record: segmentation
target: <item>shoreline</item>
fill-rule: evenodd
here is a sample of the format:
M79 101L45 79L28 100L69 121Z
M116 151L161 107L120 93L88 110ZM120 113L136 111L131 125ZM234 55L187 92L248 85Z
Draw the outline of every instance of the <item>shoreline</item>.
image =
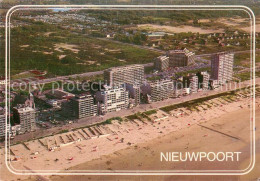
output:
M204 124L217 117L225 116L225 115L236 111L240 112L247 108L250 103L250 98L244 98L238 101L226 104L221 107L213 107L206 111L201 108L201 112L193 112L188 115L179 115L177 119L175 116L170 116L167 120L163 120L152 123L146 123L136 120L135 120L139 125L129 121L120 123L116 122L106 125L117 134L112 134L106 137L102 137L93 139L83 140L67 146L59 148L52 152L47 150L36 141L32 141L32 143L25 143L32 150L26 150L24 145L15 145L11 148L13 152L20 156L23 160L16 162L11 162L12 166L17 169L38 170L46 170L47 167L50 170L54 169L65 170L74 166L86 163L88 161L93 161L105 155L107 156L115 154L125 149L134 148L139 144L145 144L152 141L157 138L159 139L169 134L191 129L195 126L200 129L204 129L197 124ZM35 157L31 155L37 150L39 153ZM73 161L68 159L73 157ZM42 149L39 149L40 145Z

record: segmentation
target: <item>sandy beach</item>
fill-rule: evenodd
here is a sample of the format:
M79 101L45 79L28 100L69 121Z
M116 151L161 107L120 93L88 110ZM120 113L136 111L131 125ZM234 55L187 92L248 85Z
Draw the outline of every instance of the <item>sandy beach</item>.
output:
M215 169L219 168L232 169L237 169L243 165L246 167L249 163L249 129L250 121L249 112L250 97L238 97L232 102L226 102L222 99L217 98L209 101L199 107L199 111L192 111L184 109L180 110L174 110L166 113L158 109L156 115L152 114L151 118L155 117L161 120L154 122L143 122L139 120L129 121L121 123L114 121L113 124L109 124L104 126L110 130L110 134L84 140L50 151L37 140L12 146L11 151L22 159L19 161L12 161L11 164L14 168L27 171L34 170L55 170L58 172L61 170L106 170L110 171L117 170L140 170L203 169ZM239 163L228 164L223 161L217 164L207 163L180 163L160 162L159 158L160 152L167 151L236 151L244 149L242 158ZM11 177L11 173L9 173L4 180L11 180L14 178L28 178L34 180L39 177L30 176L28 177L19 176ZM70 177L55 176L50 179L52 180L71 179ZM257 115L259 116L260 109L257 108ZM212 105L208 110L206 105ZM259 97L256 104L259 105ZM219 131L225 133L220 135ZM12 159L16 158L13 154ZM92 178L96 180L97 176ZM109 179L114 177L105 177ZM211 130L217 130L217 132Z
M215 119L213 119L203 124L212 127L218 125L219 130L229 130L229 133L243 138L242 140L236 141L233 139L202 128L196 125L155 139L150 142L144 144L140 144L137 148L132 147L118 152L112 155L104 156L99 159L70 168L73 169L109 169L119 168L124 169L155 169L159 166L163 169L209 169L219 168L228 169L240 169L244 168L248 165L250 156L248 153L249 146L249 142L247 134L249 129L245 125L245 120L249 111L247 108L242 111L235 111L227 114ZM162 151L168 151L173 149L183 151L196 151L219 150L217 149L225 150L240 151L244 153L241 162L237 163L210 163L206 162L201 164L195 163L179 163L175 164L171 163L162 164L158 158L158 154ZM73 179L80 180L161 180L255 180L260 176L258 171L260 167L257 164L252 172L243 176L65 176L52 176L50 180L61 181L61 180L65 181ZM259 144L260 132L259 129L256 133L257 141L257 153L256 162L259 163L260 159L259 149L260 145ZM260 110L258 107L256 116L258 124L260 120Z

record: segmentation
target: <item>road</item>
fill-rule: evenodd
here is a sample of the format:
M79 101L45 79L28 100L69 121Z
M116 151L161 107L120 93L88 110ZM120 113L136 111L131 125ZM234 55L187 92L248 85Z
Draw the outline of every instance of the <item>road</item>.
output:
M164 54L166 53L166 51L162 50L147 46L141 45L132 44L118 41L112 39L104 38L96 38L100 40L113 42L125 45L131 46L142 49L147 50L148 50Z
M89 72L64 76L59 76L54 78L50 78L41 80L33 81L29 82L32 84L43 84L60 81L68 80L69 78L86 77L91 76L100 75L104 73L104 70L100 71L92 72ZM99 38L97 39L108 41L112 41L114 42L132 46L147 50L154 51L164 54L167 52L165 51L150 47L141 45L136 45L128 43L125 43L110 39L104 38ZM201 61L205 62L205 63L210 61L208 60L206 60L201 57L207 57L217 53L212 53L210 54L204 54L196 55L196 58ZM15 81L11 81L11 87L19 87L19 84L14 82ZM236 54L239 53L244 53L252 51L250 50L245 50L243 51L238 51L232 52ZM146 67L150 67L153 66L153 62L149 63L143 65ZM256 49L256 51L259 51L260 49ZM249 70L244 70L247 71ZM24 86L24 83L23 84Z
M237 73L242 73L249 72L253 69L249 68L246 68L246 69L238 71ZM255 72L259 72L260 71L260 67L255 67Z
M54 78L50 78L34 81L29 82L32 84L44 84L54 82L68 80L70 78L84 77L88 77L98 75L102 75L104 72L104 70L100 71L92 72L80 73L82 74L76 74L65 76L58 76ZM16 81L11 81L11 87L19 87L19 83L14 82ZM144 64L143 63L144 67L149 67L153 66L153 63L146 63L148 64ZM25 83L24 81L23 86Z
M211 56L215 54L218 54L216 53L210 53L208 54L200 54L195 56L198 57L207 57ZM252 50L244 50L242 51L236 51L232 53L236 53L234 54L242 53L247 53L251 51ZM256 48L256 52L259 51L260 51L260 49ZM233 51L226 51L228 52L232 52Z
M98 116L85 118L81 119L74 123L61 126L57 127L53 127L49 129L38 129L34 132L27 133L20 135L15 136L15 137L12 141L11 139L12 144L19 142L17 141L22 141L35 139L41 137L48 136L53 134L57 134L62 130L67 129L69 130L87 126L102 122L112 117L122 117L133 114L139 112L143 112L148 110L155 109L169 105L178 104L183 102L192 100L217 94L224 92L233 90L239 88L234 82L233 84L225 86L222 87L212 91L209 90L200 92L174 99L173 98L151 103L152 104L142 104L138 106L131 109L125 109L120 111L108 113L106 115L102 116ZM245 81L240 84L240 88L246 87L251 85L251 81L249 80L250 81ZM260 84L260 78L256 78L256 84ZM4 143L0 143L1 146Z

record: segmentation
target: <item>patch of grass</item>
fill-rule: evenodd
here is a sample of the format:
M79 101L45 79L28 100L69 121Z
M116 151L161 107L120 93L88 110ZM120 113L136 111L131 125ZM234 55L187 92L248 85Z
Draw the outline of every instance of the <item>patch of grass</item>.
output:
M235 77L239 78L242 82L243 81L250 80L251 76L251 72L243 72L245 73L236 74Z
M235 54L234 59L234 65L243 66L251 67L250 66L250 53L238 53L240 54Z
M56 134L60 134L69 132L69 130L65 129L63 130L62 130Z
M150 67L145 67L144 70L145 74L149 74L153 72L154 68L154 66L148 66Z
M147 115L149 115L147 116L154 114L158 112L155 110L150 110L143 113Z
M154 76L152 77L148 77L147 80L152 81L160 80L162 78L159 76Z
M104 124L111 124L113 120L118 120L120 124L123 120L121 117L113 117L109 119L108 119L100 124L106 125Z
M17 74L12 76L11 77L12 80L16 79L29 78L36 76L35 74L29 72L25 72L21 74Z
M130 120L139 119L137 115L135 114L131 115L125 117Z
M189 71L176 73L176 76L187 76L188 74L201 72L205 71L210 72L210 68L202 68L198 69Z

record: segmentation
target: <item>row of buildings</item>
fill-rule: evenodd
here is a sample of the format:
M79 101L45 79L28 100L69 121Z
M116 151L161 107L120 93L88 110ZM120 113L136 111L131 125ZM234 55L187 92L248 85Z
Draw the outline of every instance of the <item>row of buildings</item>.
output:
M223 53L212 54L211 61L211 79L216 82L220 84L222 84L233 79L233 75L234 53L229 53L221 52ZM172 50L167 52L166 55L162 55L156 58L155 59L155 68L159 71L165 71L170 68L181 67L189 66L195 62L195 54L191 52L186 49L182 50Z
M219 53L212 56L211 65L211 75L207 72L201 72L198 74L191 74L179 81L175 81L171 79L164 79L152 82L153 81L146 81L144 74L144 66L139 64L111 68L104 71L104 78L106 83L103 90L98 91L94 96L90 95L76 96L64 103L62 107L65 113L79 119L100 114L105 114L109 112L117 111L128 108L132 106L136 106L143 102L147 103L159 101L172 97L172 98L191 93L195 93L199 90L208 90L211 81L214 84L222 84L228 81L232 80L234 55L233 53ZM166 70L170 67L176 67L187 66L193 63L195 58L194 53L190 52L186 49L182 50L176 50L170 51L165 55L155 58L155 68L162 71Z
M101 90L99 90L93 94L84 94L72 96L64 96L64 91L59 95L62 99L61 107L63 114L69 117L79 119L99 115L103 115L107 113L126 109L130 107L139 105L141 102L146 103L154 102L176 97L187 94L195 93L201 90L209 90L209 82L212 82L216 84L222 84L232 79L234 55L233 53L220 53L212 55L211 66L211 75L207 72L200 72L196 74L190 74L177 81L170 79L163 79L155 81L148 81L145 79L144 66L139 64L130 65L119 67L115 67L105 70L104 73L105 84ZM18 105L13 108L13 118L19 123L18 127L19 133L23 133L32 131L36 129L36 112L32 95L30 95L28 100L22 105ZM186 50L181 50L179 51L171 51L166 54L155 59L155 67L160 70L163 71L170 67L175 67L186 66L194 61L194 54ZM0 136L4 135L5 126L4 122L5 114L0 115Z
M104 72L104 76L106 83L103 87L103 90L98 91L93 95L78 95L67 101L62 104L62 109L65 114L69 116L74 117L78 119L86 117L94 116L100 114L102 115L111 112L117 111L138 105L142 102L147 103L159 101L170 98L174 98L183 94L183 88L190 89L191 91L185 93L193 93L198 91L198 89L208 89L209 76L211 76L206 72L202 72L203 79L200 83L197 75L191 75L188 80L188 85L185 87L183 87L183 82L178 82L171 79L165 79L152 82L153 81L146 81L144 77L144 66L137 64L135 65L130 65L108 69ZM199 84L203 84L205 86L199 86Z
M34 103L34 99L31 93L23 104L18 104L14 107L12 108L12 112L7 117L11 116L10 117L10 121L8 118L7 123L5 119L6 117L5 109L1 109L0 112L0 138L4 138L6 129L9 130L8 132L11 138L17 134L22 134L26 132L30 132L36 130L36 111ZM11 122L13 122L13 123L11 127Z

